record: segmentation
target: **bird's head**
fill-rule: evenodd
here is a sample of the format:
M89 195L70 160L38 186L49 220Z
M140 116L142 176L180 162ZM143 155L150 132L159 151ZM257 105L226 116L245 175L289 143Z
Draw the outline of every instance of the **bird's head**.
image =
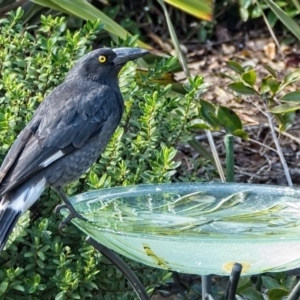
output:
M88 78L94 81L100 82L104 82L108 79L117 79L118 74L121 69L128 61L132 61L149 53L147 50L138 48L130 48L124 47L122 48L103 48L91 51L79 60L74 66L68 73L66 79L71 78L77 76Z

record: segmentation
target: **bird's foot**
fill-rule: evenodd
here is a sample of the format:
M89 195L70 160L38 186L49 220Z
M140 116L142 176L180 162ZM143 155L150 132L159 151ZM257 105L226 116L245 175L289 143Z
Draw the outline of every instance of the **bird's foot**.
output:
M58 227L60 233L63 234L63 230L65 229L66 225L70 223L70 222L73 218L77 218L82 220L86 220L83 216L78 213L73 207L68 207L68 205L63 204L61 205L56 206L55 211L56 214L60 213L62 209L66 209L69 210L69 214L64 220L63 219L59 225L59 229Z

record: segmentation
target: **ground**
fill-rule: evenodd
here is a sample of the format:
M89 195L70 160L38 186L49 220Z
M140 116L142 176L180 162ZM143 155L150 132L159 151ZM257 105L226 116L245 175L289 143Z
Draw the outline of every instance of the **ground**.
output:
M225 91L227 85L229 80L217 75L222 72L226 73L231 72L224 62L230 60L236 60L244 66L249 65L253 66L261 79L267 73L263 66L266 63L279 73L279 78L283 78L287 73L298 67L297 51L297 47L293 45L282 45L281 50L284 54L283 58L277 49L273 40L269 37L257 38L244 40L242 49L239 49L237 43L224 43L217 46L209 51L206 49L195 50L187 56L191 62L189 64L192 74L201 74L211 86L203 97L204 99L233 109L239 116L243 122L250 139L246 141L239 138L235 138L235 181L239 182L277 184L286 185L286 181L280 161L277 152L273 150L275 147L269 126L267 118L260 110L262 106L255 97L250 98L248 102L243 102L239 103L234 100L234 97ZM295 185L300 185L299 170L299 151L300 141L299 122L296 117L295 125L286 132L279 133L278 125L275 129L278 134L280 143L290 171L292 179ZM223 142L224 133L220 132L214 132L215 141L221 158L224 162L225 152ZM207 139L204 132L199 132L197 136L198 140L205 144ZM184 80L184 73L180 73L176 76L180 80ZM299 84L295 84L290 90L295 90Z

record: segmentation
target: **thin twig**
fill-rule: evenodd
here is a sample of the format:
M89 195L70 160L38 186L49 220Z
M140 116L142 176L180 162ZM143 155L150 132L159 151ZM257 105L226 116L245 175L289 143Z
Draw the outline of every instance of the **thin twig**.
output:
M220 178L222 182L226 182L226 180L224 172L218 155L217 151L212 135L211 131L210 131L206 129L206 132L209 144L211 148L212 152L217 168L217 169L219 173Z
M282 132L278 129L280 128L275 127L275 130L282 135L283 135L289 138L293 141L299 144L300 146L300 139L294 136L287 132Z
M279 152L275 149L266 145L266 144L260 142L250 138L248 138L248 141L252 141L250 142L255 143L272 151L276 153L277 155L278 153Z
M284 170L285 176L288 184L291 188L293 185L289 171L285 158L283 154L282 149L280 145L279 141L277 137L275 127L273 123L273 119L271 113L267 113L268 119L270 126L271 131L274 142L277 149L277 152Z

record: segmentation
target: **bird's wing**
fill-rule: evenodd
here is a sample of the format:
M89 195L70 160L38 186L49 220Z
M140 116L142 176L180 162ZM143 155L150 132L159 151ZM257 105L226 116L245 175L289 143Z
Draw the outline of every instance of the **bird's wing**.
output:
M1 166L0 171L0 182L1 184L3 178L4 178L8 171L15 161L18 156L25 146L29 139L32 134L27 128L24 128L19 135L7 154Z
M93 89L88 92L81 93L75 89L69 92L67 99L60 97L60 101L51 100L61 95L60 86L43 101L48 101L44 106L35 113L32 122L39 120L36 130L33 134L28 134L27 125L21 133L9 152L2 165L1 169L2 182L0 186L0 196L11 190L35 174L48 166L57 160L71 152L82 147L88 141L94 137L99 135L104 124L115 108L107 103L116 103L116 95L111 89L105 86L101 89Z

